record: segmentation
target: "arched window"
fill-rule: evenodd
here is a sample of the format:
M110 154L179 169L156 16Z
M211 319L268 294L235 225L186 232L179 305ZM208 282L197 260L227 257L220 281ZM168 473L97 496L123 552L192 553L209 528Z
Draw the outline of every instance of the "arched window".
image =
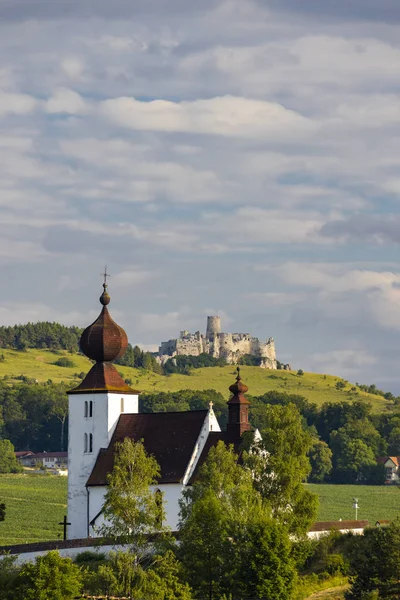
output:
M157 517L156 522L157 526L161 528L162 527L163 517L163 494L160 489L156 489L154 493L155 495L155 500L157 511Z
M85 401L84 406L84 416L85 418L88 417L88 403L89 402Z
M88 436L86 432L84 435L84 452L86 453L88 450Z
M124 399L125 398L121 397L120 406L120 412L123 413L124 413Z
M89 417L92 417L93 415L93 403L94 402L90 401L89 406Z
M89 451L90 453L93 452L93 435L91 434L89 434Z

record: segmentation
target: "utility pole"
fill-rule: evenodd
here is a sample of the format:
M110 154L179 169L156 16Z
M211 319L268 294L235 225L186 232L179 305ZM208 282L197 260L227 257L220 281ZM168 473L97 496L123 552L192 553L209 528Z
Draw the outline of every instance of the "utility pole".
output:
M358 512L358 508L359 508L358 504L358 500L357 498L353 498L353 507L355 510L355 520L357 520Z

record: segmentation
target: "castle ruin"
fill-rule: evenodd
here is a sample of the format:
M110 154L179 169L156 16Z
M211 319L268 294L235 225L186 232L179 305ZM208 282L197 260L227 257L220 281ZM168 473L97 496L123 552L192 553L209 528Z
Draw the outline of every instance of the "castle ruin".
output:
M277 369L277 364L274 340L272 336L263 342L247 333L221 333L221 322L219 316L208 316L207 321L207 327L205 336L199 332L191 333L187 330L181 331L178 339L173 339L161 343L159 350L159 356L162 363L174 356L181 355L197 356L203 353L209 354L215 358L223 358L229 364L237 364L243 355L250 355L259 358L261 368Z

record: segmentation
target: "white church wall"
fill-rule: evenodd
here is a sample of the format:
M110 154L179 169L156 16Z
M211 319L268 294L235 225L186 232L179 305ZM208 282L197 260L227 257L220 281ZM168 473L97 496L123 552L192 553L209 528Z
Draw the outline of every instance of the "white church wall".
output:
M81 538L88 536L88 500L86 486L87 481L96 461L99 450L108 446L121 412L138 412L138 395L110 393L73 394L69 395L69 429L68 452L68 468L69 472L68 485L68 519L71 524L68 531L68 539Z
M183 478L183 484L187 485L193 474L206 442L210 431L218 432L221 431L218 421L212 408L211 405L206 416L201 430L193 450L193 452Z
M165 514L165 520L164 524L173 531L177 530L179 518L179 499L181 498L182 492L185 486L180 483L175 484L159 484L151 487L152 491L160 490L163 495ZM96 537L100 535L99 531L106 522L101 511L104 504L104 498L106 491L106 486L89 487L89 499L90 503L89 512L89 522L97 517L94 524L89 529L89 537Z

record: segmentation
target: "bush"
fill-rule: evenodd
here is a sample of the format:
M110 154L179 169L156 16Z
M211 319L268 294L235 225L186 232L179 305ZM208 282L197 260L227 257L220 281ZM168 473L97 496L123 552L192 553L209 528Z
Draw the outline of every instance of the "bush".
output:
M86 565L92 563L96 563L100 561L104 561L106 557L107 556L103 553L88 550L80 553L75 557L75 562L79 565L85 564Z
M66 367L70 368L71 367L75 367L75 364L70 358L66 357L61 357L56 361L52 364L62 367Z

